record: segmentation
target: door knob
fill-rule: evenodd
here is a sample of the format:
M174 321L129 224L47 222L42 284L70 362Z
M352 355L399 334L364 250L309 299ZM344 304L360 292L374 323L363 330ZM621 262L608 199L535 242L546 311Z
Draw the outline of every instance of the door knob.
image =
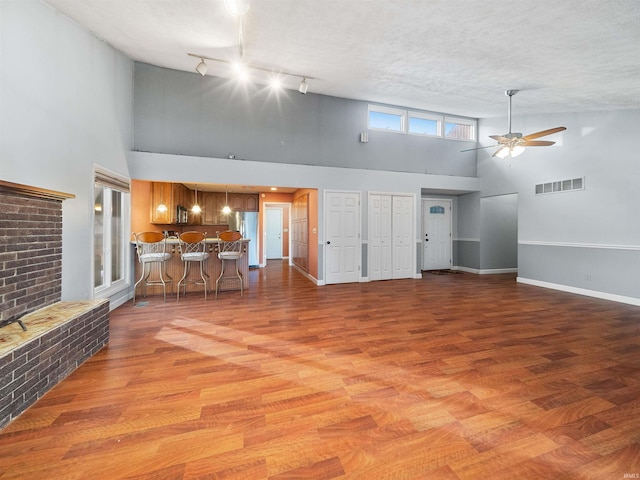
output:
M328 241L326 242L328 246L331 242L329 241Z

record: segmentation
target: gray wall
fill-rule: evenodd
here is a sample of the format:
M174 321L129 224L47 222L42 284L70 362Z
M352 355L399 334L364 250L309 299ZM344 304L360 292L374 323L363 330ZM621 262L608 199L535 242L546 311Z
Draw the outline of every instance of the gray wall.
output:
M518 197L518 275L521 281L550 285L613 299L618 296L631 303L640 303L640 223L637 218L640 201L640 163L637 159L637 130L640 123L640 110L630 110L513 117L513 130L526 134L558 126L567 126L567 131L546 138L557 142L555 146L531 148L515 159L491 158L492 149L480 150L478 156L478 174L482 181L482 197L516 193ZM585 190L535 195L535 184L585 176ZM504 131L504 119L480 120L479 137L485 145L489 135Z
M480 263L479 270L488 271L517 269L518 194L506 194L481 198L480 209Z
M480 197L480 191L459 196L457 204L457 236L455 233L453 245L454 251L454 265L460 267L473 270L480 270Z
M88 299L93 297L92 257L93 207L93 163L98 164L128 177L127 157L132 145L133 64L130 60L64 16L38 0L2 0L0 4L0 31L2 35L0 47L0 176L2 180L74 194L75 198L63 202L63 235L62 300Z
M257 161L462 176L476 177L475 152L460 153L462 149L473 147L475 143L369 130L369 142L365 144L359 142L359 135L367 129L367 102L358 101L313 94L302 95L295 91L286 90L277 95L262 86L238 86L235 81L166 69L145 64L135 63L135 98L134 102L135 150L139 151L219 158L227 158L231 152L239 159Z

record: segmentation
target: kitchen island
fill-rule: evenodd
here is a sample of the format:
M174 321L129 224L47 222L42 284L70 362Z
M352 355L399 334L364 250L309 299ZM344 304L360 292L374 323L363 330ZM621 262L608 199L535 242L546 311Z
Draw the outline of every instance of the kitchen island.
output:
M167 245L167 253L171 253L171 257L166 264L166 272L173 280L173 285L168 285L167 294L172 290L175 295L177 282L181 279L184 272L184 264L180 258L179 239L170 237L166 239ZM206 239L207 249L210 255L205 264L205 272L209 275L208 286L211 291L215 291L215 283L221 272L221 261L218 257L220 240L214 237ZM240 284L234 269L227 263L225 274L220 283L219 291L240 290ZM248 280L249 262L247 252L248 239L243 239L243 255L238 262L238 268L243 277L243 288L248 290ZM136 251L136 242L132 240L133 252L133 259L135 263L134 284L140 277L142 267L138 259ZM146 295L162 295L162 289L161 285L146 286ZM186 293L193 292L203 295L203 286L186 283ZM197 264L193 266L186 280L199 279L199 269ZM157 268L153 267L150 278L152 280L158 278ZM143 290L142 284L138 286L137 298L142 298ZM181 299L183 290L181 286Z

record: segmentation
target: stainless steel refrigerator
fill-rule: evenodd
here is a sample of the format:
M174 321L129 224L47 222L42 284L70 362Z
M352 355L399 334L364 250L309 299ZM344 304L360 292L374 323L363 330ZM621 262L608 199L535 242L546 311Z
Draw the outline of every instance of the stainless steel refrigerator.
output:
M239 231L244 238L250 239L247 249L248 253L249 267L255 267L259 266L258 249L258 212L232 212L229 216L229 230Z

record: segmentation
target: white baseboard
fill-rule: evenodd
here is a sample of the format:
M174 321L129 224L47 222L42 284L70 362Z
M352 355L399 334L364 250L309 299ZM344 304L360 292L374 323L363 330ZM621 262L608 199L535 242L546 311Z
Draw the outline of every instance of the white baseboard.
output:
M457 270L469 273L477 274L481 275L490 274L498 274L513 273L517 273L517 268L492 269L476 269L467 267L455 266L451 270Z
M451 270L456 270L465 272L469 273L478 274L480 273L480 270L468 267L456 266L455 266L451 268L453 269Z
M636 306L640 306L640 298L630 297L613 294L592 290L575 287L559 284L530 279L522 277L517 277L516 280L520 283L572 293L611 301L628 304Z
M295 269L304 276L318 286L324 285L324 281L321 281L317 279L311 275L307 272L301 269L301 268L294 264L290 266Z

